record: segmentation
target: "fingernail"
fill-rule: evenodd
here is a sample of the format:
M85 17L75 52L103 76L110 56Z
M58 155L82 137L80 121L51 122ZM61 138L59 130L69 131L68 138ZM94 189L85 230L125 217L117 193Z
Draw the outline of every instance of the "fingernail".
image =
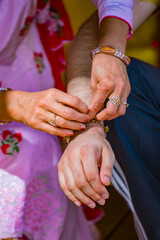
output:
M67 131L67 134L69 135L73 135L75 134L71 131Z
M94 208L95 208L96 205L92 203L91 203L87 205L89 206L87 207Z
M77 201L76 201L73 203L79 207L80 205L81 207L81 203Z
M85 125L81 125L81 130L87 129L86 128L86 126Z
M108 199L109 195L108 193L105 193L100 196L104 198L104 199Z
M88 117L86 117L85 122L89 122L90 120L90 118Z
M104 179L105 185L110 185L110 181L111 181L109 177L108 176L104 176Z
M105 204L105 200L103 199L104 200L99 200L97 203L100 205L104 205Z

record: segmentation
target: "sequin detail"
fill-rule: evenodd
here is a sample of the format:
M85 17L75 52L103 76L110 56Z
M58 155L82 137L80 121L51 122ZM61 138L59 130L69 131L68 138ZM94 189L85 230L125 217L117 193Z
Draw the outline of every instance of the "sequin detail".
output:
M23 181L19 178L4 171L4 170L0 169L0 238L4 238L11 237L21 236L23 228L23 216L25 197L25 185Z

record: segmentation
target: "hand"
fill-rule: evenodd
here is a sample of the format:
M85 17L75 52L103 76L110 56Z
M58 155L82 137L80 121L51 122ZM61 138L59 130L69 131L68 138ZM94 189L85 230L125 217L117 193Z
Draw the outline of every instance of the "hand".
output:
M102 128L92 123L91 128L86 130L82 132L71 141L67 147L59 163L58 168L59 182L62 189L69 199L73 202L79 207L82 203L92 208L96 207L95 206L95 201L101 205L105 204L105 199L109 198L109 194L107 190L104 185L108 186L110 183L114 161L115 157L110 145L105 138L104 133ZM100 166L100 171L98 170Z
M73 135L73 131L69 129L76 130L81 130L86 128L83 122L89 121L89 116L87 115L88 107L85 103L82 102L79 98L63 92L59 90L53 88L51 89L39 92L32 92L34 93L26 92L18 92L19 112L17 112L17 115L20 116L18 120L23 122L27 125L33 128L44 131L48 133L53 135L64 136ZM50 122L56 113L55 122L56 126L51 126L48 122L49 120Z
M126 111L126 105L125 105L121 103L119 107L118 107L109 101L107 102L106 107L103 111L102 108L103 110L105 100L109 97L119 97L122 101L127 102L127 98L130 92L130 85L126 69L126 67L122 61L114 56L103 54L98 54L94 56L92 64L91 87L93 95L93 97L90 108L91 110L91 116L95 116L96 115L97 120L101 121L104 120L110 120L122 115L124 115Z

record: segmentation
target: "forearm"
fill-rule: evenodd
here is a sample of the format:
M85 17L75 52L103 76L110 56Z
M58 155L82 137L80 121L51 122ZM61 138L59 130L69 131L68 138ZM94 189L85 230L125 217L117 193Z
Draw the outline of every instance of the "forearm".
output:
M67 92L80 98L86 103L89 105L92 99L92 95L90 86L91 66L92 63L90 57L90 51L94 48L96 47L98 39L98 18L95 14L84 26L82 26L74 40L71 43L68 55L67 74Z
M150 17L152 14L153 13L155 12L158 7L159 6L155 3L157 2L151 1L146 1L134 0L133 18L133 30L134 32L144 23L146 19Z
M117 18L116 18L108 17L110 18L105 18L102 22L100 30L99 38L98 43L99 46L109 46L117 49L123 52L125 52L127 42L127 38L129 30L129 25L125 22Z

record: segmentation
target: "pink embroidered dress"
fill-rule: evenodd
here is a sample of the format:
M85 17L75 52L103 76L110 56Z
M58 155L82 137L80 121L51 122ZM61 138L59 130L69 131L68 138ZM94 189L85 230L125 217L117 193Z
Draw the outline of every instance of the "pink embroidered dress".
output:
M13 122L7 125L0 126L0 239L6 238L21 237L23 234L31 240L55 240L59 239L66 240L92 240L98 238L92 236L81 208L77 207L66 198L59 186L57 174L57 165L61 155L61 151L57 137L31 128L21 123ZM21 1L17 0L0 0L0 36L0 83L2 87L8 87L15 90L30 91L42 91L54 87L53 70L49 62L41 42L36 22L40 19L45 24L47 20L49 34L53 35L57 30L61 30L65 24L61 19L57 10L52 9L52 19L48 19L49 13L49 4L42 9L38 9L38 17L36 13L37 0L25 0ZM65 40L68 41L69 37Z

